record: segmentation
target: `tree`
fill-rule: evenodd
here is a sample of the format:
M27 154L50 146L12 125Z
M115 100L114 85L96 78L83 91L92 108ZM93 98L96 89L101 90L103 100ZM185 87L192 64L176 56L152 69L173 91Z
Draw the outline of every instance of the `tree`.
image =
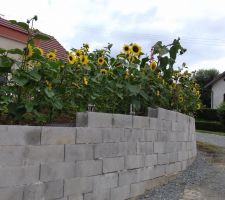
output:
M207 84L219 75L219 71L216 69L201 69L197 71L195 75L196 82L199 84L201 93L201 97L200 98L202 102L205 106L210 108L211 104L211 88L205 88L206 84Z

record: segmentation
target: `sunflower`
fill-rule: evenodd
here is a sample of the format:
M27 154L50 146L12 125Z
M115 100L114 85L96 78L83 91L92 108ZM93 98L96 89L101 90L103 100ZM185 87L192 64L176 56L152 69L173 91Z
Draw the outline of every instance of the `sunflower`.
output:
M126 44L123 46L123 50L125 54L130 54L130 46Z
M28 58L32 56L33 54L33 48L29 43L25 49L25 54L27 57Z
M101 74L105 75L109 72L105 69L101 69L100 72Z
M49 90L53 89L52 88L52 84L47 80L46 79L46 84Z
M125 79L128 79L129 75L129 71L126 71L125 74Z
M83 65L87 65L89 61L87 56L86 55L82 55L80 59L81 64Z
M181 104L184 100L183 96L181 95L179 95L178 100Z
M44 52L42 48L36 47L36 48L39 52L42 57L44 54Z
M102 65L106 62L105 61L104 57L99 57L98 60L98 64L100 65Z
M161 91L157 90L156 95L159 96L160 96L160 92Z
M73 64L75 63L76 59L73 53L70 52L68 55L68 63L72 65Z
M153 61L150 62L150 68L152 71L156 71L155 70L157 66L157 62L153 60Z
M50 60L55 60L56 58L56 52L50 52L46 54L46 57Z
M83 77L83 81L84 85L88 85L88 81L87 77Z
M79 57L83 55L83 51L79 49L75 51L76 56Z
M135 56L139 56L141 52L141 47L135 43L132 43L131 46L131 51Z

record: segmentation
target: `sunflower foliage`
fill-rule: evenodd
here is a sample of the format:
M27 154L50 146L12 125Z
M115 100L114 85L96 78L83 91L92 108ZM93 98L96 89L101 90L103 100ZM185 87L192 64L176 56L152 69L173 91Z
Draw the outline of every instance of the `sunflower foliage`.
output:
M5 123L34 123L43 124L53 121L63 114L73 116L75 112L82 111L86 111L89 104L95 105L95 111L130 114L130 106L138 114L143 114L147 107L161 107L178 111L189 114L193 113L201 107L199 88L194 79L193 73L189 73L185 65L175 70L174 66L177 56L183 54L186 50L182 47L178 38L168 45L163 45L160 41L155 44L151 51L151 55L145 55L139 45L135 43L125 44L119 54L113 57L111 55L112 44L109 44L103 48L90 52L88 43L79 48L73 48L68 52L66 60L61 60L57 58L57 51L53 49L47 53L34 45L35 35L29 28L22 23L29 35L27 44L25 50L15 49L8 50L0 48L0 115ZM39 35L35 38L42 39L47 39Z

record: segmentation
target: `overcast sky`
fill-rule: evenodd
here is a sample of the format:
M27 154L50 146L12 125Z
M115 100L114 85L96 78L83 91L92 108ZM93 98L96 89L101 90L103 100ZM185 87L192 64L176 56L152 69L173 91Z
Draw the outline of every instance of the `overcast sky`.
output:
M0 13L6 19L14 19L18 21L24 21L38 14L38 20L33 26L43 32L53 36L68 50L72 48L78 48L84 43L89 43L92 49L106 46L108 42L113 43L112 53L119 53L124 43L136 42L142 46L144 53L148 53L152 45L161 40L164 44L168 44L180 36L183 47L187 48L187 52L178 59L176 66L180 66L184 61L190 71L201 69L208 69L213 68L217 69L221 72L225 71L225 1L221 0L0 0Z

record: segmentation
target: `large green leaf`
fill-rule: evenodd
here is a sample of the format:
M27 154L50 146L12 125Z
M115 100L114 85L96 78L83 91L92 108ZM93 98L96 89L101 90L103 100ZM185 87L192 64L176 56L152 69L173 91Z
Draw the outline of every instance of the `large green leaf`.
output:
M33 110L34 104L32 102L28 101L29 102L25 102L25 107L27 112L32 112Z
M26 30L30 29L29 28L29 25L23 22L18 22L15 20L9 20L9 22L22 28Z
M147 93L142 90L141 89L140 94L145 100L148 100L148 96Z
M140 68L143 68L145 66L146 62L150 61L149 60L149 57L146 57L142 59L140 66Z
M2 54L6 52L8 50L1 48L0 49L0 54Z
M23 86L27 84L29 80L25 78L19 77L13 77L12 80L14 82L18 85L21 86Z
M11 49L7 51L8 53L15 54L23 55L24 52L22 52L24 51L18 48L14 48L16 49Z
M7 73L11 72L11 68L14 63L14 61L10 58L5 56L1 56L0 59L0 73Z
M35 70L31 70L33 71L29 71L26 73L29 78L33 80L38 82L39 81L41 80L41 75Z
M52 98L55 94L54 91L53 91L50 89L46 87L44 90L45 93L48 98Z
M126 83L126 88L128 89L131 94L131 96L135 96L139 94L140 93L140 89L139 85L132 85L128 83L127 85Z

